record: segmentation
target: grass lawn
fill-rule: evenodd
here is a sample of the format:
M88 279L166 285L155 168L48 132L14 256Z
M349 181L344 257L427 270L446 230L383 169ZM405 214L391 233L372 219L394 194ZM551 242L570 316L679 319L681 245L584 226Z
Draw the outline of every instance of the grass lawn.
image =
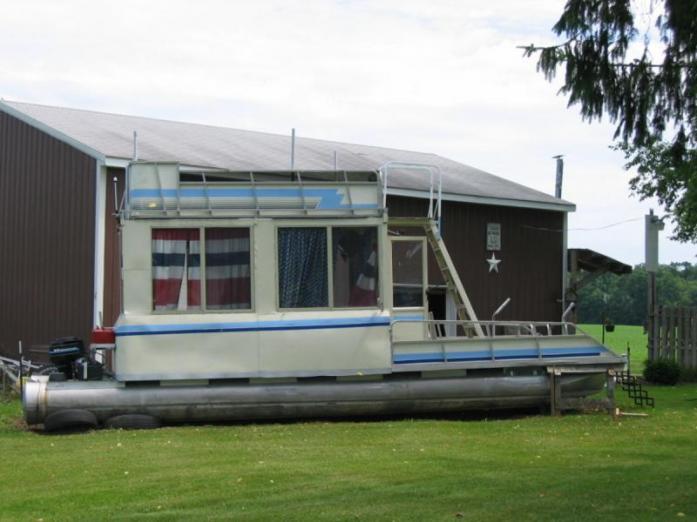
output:
M4 464L0 472L0 520L204 519L289 520L589 520L604 518L635 520L697 519L697 384L650 388L658 404L647 418L624 418L614 421L605 414L580 414L554 418L536 415L482 419L412 419L365 422L324 422L164 428L152 431L101 430L82 434L46 435L27 431L21 426L19 405L16 401L0 402L0 449ZM618 394L621 408L631 409L625 398Z
M640 375L643 370L645 362L647 358L647 336L643 331L643 327L639 326L616 325L614 332L606 332L605 337L605 344L618 354L627 354L627 345L631 348L630 352L631 358L631 370L633 374ZM595 338L599 341L602 339L602 332L601 325L595 324L581 324L579 326L582 330Z

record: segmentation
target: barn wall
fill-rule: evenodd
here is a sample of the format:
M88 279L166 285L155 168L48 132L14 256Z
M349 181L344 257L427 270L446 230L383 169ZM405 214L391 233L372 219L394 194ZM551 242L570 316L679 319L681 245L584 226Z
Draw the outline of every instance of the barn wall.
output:
M561 313L563 237L562 231L564 214L560 212L443 201L443 237L479 319L489 319L494 310L509 296L513 300L498 319L559 321ZM388 203L390 216L426 216L426 200L394 196L389 196ZM486 249L486 223L501 223L501 251L496 252L496 258L503 260L499 265L499 273L489 272L489 265L485 260L492 255ZM432 255L429 264L429 280L442 285L442 280Z
M92 326L95 223L95 184L96 162L89 156L5 113L0 110L0 352L15 356L18 339L22 340L26 348L47 343L53 338L69 335L88 336Z

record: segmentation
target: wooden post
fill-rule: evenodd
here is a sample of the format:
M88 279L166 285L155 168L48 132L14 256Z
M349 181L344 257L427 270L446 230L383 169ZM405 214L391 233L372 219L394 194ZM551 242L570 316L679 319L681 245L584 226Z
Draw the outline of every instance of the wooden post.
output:
M656 273L658 269L658 232L664 229L663 223L650 209L650 214L645 215L645 265L648 276L647 285L647 318L648 340L648 356L649 360L654 360L659 357L656 348L656 339L653 334L654 330L653 325L656 319Z
M690 360L692 368L697 368L697 309L692 309L690 320L691 325L690 330L690 348L692 352Z
M615 388L616 383L614 370L608 370L606 375L607 377L607 387L608 409L608 413L614 417L616 416Z
M655 272L648 272L647 289L647 316L648 352L648 358L650 362L658 358L657 341L656 335L658 328L657 322L658 322L656 303L655 294L656 296L656 276Z
M548 372L550 377L550 414L553 416L557 416L561 415L561 371L555 368L548 368Z

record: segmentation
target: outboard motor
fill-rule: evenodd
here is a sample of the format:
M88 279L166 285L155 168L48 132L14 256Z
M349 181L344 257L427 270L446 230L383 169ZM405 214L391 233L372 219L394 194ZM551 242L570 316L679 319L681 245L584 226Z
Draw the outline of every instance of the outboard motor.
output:
M101 363L91 360L86 357L80 357L72 363L72 369L74 378L78 380L101 380L103 377L103 367Z
M74 377L74 362L79 359L85 356L84 344L82 340L76 337L64 337L53 340L49 345L48 353L51 364L57 369L57 371L64 374L66 379L70 379Z

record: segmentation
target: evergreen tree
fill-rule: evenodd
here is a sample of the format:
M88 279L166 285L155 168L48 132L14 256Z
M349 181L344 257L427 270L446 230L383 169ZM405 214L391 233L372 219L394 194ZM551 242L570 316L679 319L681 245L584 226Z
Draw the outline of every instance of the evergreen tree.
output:
M628 168L636 168L637 173L630 181L630 188L642 198L655 197L671 216L675 226L675 240L697 242L697 0L652 0L640 3L633 0L568 0L560 18L553 28L554 33L566 41L549 47L525 46L525 56L538 55L537 68L550 80L562 69L565 80L560 92L568 97L569 105L579 104L583 119L591 121L605 115L617 124L615 135L617 148L624 152Z

